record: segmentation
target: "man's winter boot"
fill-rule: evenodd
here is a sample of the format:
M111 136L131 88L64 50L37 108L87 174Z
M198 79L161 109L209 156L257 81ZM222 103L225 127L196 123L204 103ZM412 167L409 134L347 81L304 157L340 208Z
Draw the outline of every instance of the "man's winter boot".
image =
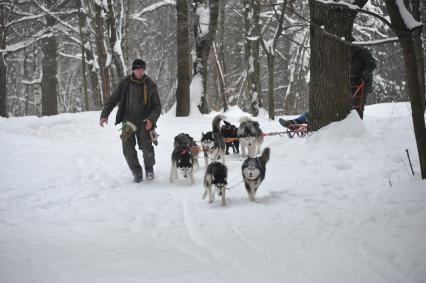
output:
M141 175L135 175L134 177L134 181L132 182L137 183L138 183L142 182L143 178Z
M153 166L145 166L146 176L147 180L153 180L155 176L154 175Z
M280 117L279 122L283 127L284 127L288 128L290 125L295 124L293 120L285 120L281 118Z

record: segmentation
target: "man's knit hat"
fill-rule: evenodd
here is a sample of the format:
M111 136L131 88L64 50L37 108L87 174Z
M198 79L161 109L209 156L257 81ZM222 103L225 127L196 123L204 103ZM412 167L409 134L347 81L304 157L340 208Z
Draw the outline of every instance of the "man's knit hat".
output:
M146 65L145 61L141 59L135 59L132 64L132 70L134 70L138 68L142 68L145 69Z

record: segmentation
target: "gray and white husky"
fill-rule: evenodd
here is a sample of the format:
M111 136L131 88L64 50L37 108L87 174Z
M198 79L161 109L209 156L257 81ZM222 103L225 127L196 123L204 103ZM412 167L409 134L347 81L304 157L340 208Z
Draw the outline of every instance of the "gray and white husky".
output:
M269 160L270 156L270 150L267 146L263 151L261 156L253 158L249 157L243 162L242 167L242 172L243 178L248 195L249 199L252 201L256 201L256 192L260 185L263 181L265 177L266 169L266 164Z
M213 120L212 125L213 130L206 133L207 134L202 133L201 144L202 149L204 153L205 167L207 168L210 158L214 162L219 160L225 165L225 155L226 147L225 142L220 129L220 121L226 119L225 115L219 115L215 116Z
M240 123L237 134L238 135L241 146L242 155L243 157L247 156L253 158L258 154L260 154L261 147L263 142L263 133L260 127L258 122L249 119L251 118L245 117L240 118ZM246 148L248 152L248 155L246 155Z
M221 196L221 205L225 206L226 204L225 196L227 183L227 167L223 164L219 162L213 162L208 165L205 173L204 180L204 184L205 190L201 198L204 199L208 196L209 203L212 203L214 201L214 197L216 192Z
M174 149L171 156L171 168L169 181L172 183L178 178L178 170L185 179L189 177L191 186L194 182L194 165L198 164L197 156L194 155L192 148L195 144L192 137L187 134L181 133L175 137L174 142Z

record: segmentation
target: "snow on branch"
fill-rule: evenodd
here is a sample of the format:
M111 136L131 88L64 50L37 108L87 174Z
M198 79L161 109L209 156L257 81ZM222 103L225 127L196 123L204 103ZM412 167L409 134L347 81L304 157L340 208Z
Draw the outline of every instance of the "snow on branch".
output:
M152 12L163 7L168 5L172 5L174 6L176 5L176 1L174 0L163 0L156 3L152 4L147 7L136 13L132 14L130 18L135 20L142 21L143 21L143 15L146 13Z
M357 5L352 4L353 0L317 0L315 1L320 2L324 4L335 5L342 5L347 7L350 9L355 9L353 10L359 9L361 8Z
M48 38L54 36L53 33L50 32L50 28L46 28L42 30L41 30L30 39L7 46L6 49L0 49L0 54L3 53L15 52L26 48L42 39Z
M421 27L423 24L420 22L416 21L412 15L405 6L403 0L396 0L395 2L399 10L400 15L403 20L405 25L408 29L408 30L412 30Z
M34 4L35 2L39 8L44 12L52 17L61 24L67 28L71 30L76 33L79 33L79 30L76 28L75 28L57 16L52 12L39 3L37 0L33 0ZM77 9L76 11L78 11Z
M370 46L377 45L381 45L381 44L397 42L399 41L398 37L389 37L391 38L386 38L378 40L360 41L355 41L351 43L354 45Z

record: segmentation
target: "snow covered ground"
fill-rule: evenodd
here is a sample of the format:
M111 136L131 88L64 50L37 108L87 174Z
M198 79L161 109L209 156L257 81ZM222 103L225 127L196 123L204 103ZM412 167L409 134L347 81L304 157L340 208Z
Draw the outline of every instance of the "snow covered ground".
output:
M204 166L202 161L193 186L181 179L172 185L168 181L173 138L177 133L186 132L199 140L202 131L210 131L213 115L184 118L163 115L159 121L160 140L156 152L155 181L135 185L122 155L118 127L113 126L115 111L110 117L110 123L105 129L98 126L99 112L64 114L50 117L29 117L0 119L0 283L121 282L337 282L426 282L426 182L420 179L418 161L408 103L374 105L367 107L363 123L354 113L345 120L328 126L305 139L274 136L266 137L264 145L271 147L271 159L267 166L266 178L258 193L258 202L250 203L241 180L241 157L231 155L227 161L230 172L228 182L232 186L227 195L227 207L221 207L219 199L211 205L201 199ZM258 120L264 132L285 130L275 121L269 121L264 114ZM242 112L234 107L227 115L229 121L237 125ZM416 175L411 176L405 149L410 153Z

